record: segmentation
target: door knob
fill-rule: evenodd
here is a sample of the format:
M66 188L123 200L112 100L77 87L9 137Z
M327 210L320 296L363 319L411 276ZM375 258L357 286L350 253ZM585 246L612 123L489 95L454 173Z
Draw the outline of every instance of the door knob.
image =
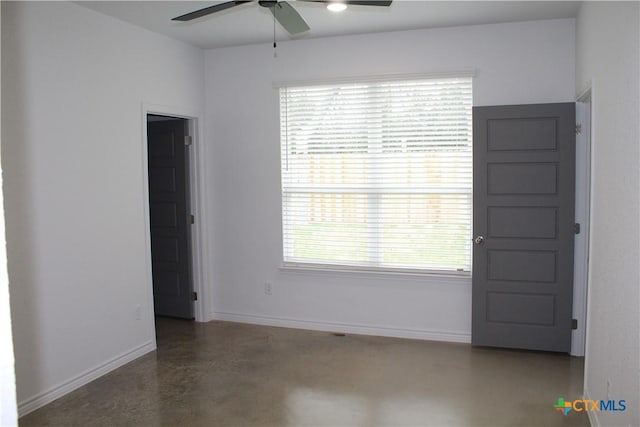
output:
M483 243L484 241L484 236L478 235L480 236L475 237L474 242L477 245L479 245Z

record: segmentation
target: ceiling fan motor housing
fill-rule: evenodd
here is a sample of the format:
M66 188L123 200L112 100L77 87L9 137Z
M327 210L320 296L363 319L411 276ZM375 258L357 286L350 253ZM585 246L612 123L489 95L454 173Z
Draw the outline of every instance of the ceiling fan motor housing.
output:
M260 6L270 8L272 8L276 6L278 2L277 0L259 0L258 2Z

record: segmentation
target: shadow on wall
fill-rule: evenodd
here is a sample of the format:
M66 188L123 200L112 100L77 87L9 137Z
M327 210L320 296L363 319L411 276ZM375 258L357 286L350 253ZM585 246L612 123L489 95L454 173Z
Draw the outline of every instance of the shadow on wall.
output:
M16 31L2 31L2 161L8 272L10 289L10 301L16 369L16 375L18 402L25 396L33 396L32 390L42 390L42 368L44 361L40 330L43 320L40 316L41 311L39 295L46 295L40 287L45 283L38 274L39 254L37 248L37 236L38 224L35 217L37 210L34 201L40 183L35 180L33 150L29 145L31 137L29 123L25 113L30 94L27 92L24 75L25 63L20 46L20 40L16 37L7 37L7 34L16 35ZM12 26L6 19L7 14L3 12L2 30ZM55 319L48 319L48 324L54 324Z

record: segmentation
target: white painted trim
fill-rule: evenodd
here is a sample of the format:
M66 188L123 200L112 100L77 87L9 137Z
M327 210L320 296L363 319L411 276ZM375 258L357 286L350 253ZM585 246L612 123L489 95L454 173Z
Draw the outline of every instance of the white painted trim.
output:
M147 135L147 110L143 104L142 113L142 137L141 141L142 177L142 181L143 201L142 205L144 226L142 232L145 245L145 280L147 289L146 306L142 317L147 324L148 328L147 334L153 341L154 347L156 344L155 324L153 290L150 227L149 193L148 170Z
M212 320L218 320L261 325L330 332L350 333L354 334L378 336L436 341L462 343L471 344L471 335L468 333L462 333L451 331L425 330L421 330L401 328L393 328L375 325L348 324L344 323L317 321L266 316L259 316L240 313L220 312L213 312L211 315Z
M590 228L591 178L591 164L592 160L591 147L591 89L590 87L578 97L576 104L576 121L582 125L582 132L576 136L576 197L575 214L576 222L581 223L581 233L575 237L574 260L573 318L577 319L579 329L572 331L572 342L570 354L574 356L585 356L588 281Z
M26 415L67 394L128 363L156 349L155 341L149 341L139 346L134 348L76 376L45 391L23 401L18 403L18 411L19 417Z
M598 411L586 411L591 426L594 427L598 427L601 425L599 420L598 417ZM585 387L583 395L583 400L593 400Z
M472 278L470 273L458 274L436 274L431 272L427 273L418 273L400 270L395 271L379 269L340 268L331 266L323 267L319 265L296 266L292 265L280 265L279 270L282 274L291 275L297 275L305 277L325 277L329 276L332 278L340 277L349 278L365 278L369 280L393 280L401 278L404 281L411 281L420 283L456 285L472 286Z
M148 200L147 124L146 119L148 114L155 114L183 118L189 120L189 133L192 138L192 145L189 151L190 175L190 208L196 219L191 231L192 279L194 291L198 293L198 299L194 304L194 310L195 320L199 322L209 322L209 304L210 290L208 285L210 276L207 262L209 250L206 239L208 227L208 216L206 212L206 195L204 191L206 154L205 150L203 116L201 112L187 108L143 103L142 108L142 119L143 181L144 201ZM151 313L153 309L153 287L152 280L150 236L148 231L150 227L149 206L144 202L145 242L147 246L146 260L147 264L148 301ZM152 332L155 340L155 326Z
M585 313L586 317L585 336L585 354L583 372L583 391L585 398L591 399L589 391L588 375L591 370L591 359L589 356L589 348L591 344L589 340L590 323L600 320L598 319L594 320L589 314L594 312L591 307L593 301L589 298L591 283L591 279L593 275L592 269L593 267L592 263L588 263L586 271L587 277L586 300L586 309ZM593 102L597 97L597 83L595 79L586 86L591 88L583 91L580 99L590 91L591 101L591 124L590 129L591 149L590 170L593 171L597 155L596 151L597 149L595 141L597 133L597 107ZM600 424L597 415L593 411L589 411L589 418L592 426L599 426ZM589 212L594 213L594 205L593 190L591 187L590 192ZM593 253L593 240L589 239L587 243L588 253ZM593 215L589 216L589 229L593 229Z
M208 214L206 212L206 204L207 196L204 190L207 181L205 174L207 157L205 151L203 124L203 120L195 118L190 121L190 134L193 140L190 152L190 174L191 210L195 217L195 222L192 226L191 240L192 244L192 259L194 283L194 288L198 293L199 297L195 304L195 320L199 322L206 322L210 320L209 313L210 290L209 285L208 254L207 235Z
M352 266L331 264L318 264L299 262L291 262L285 261L280 265L279 270L284 273L291 272L295 272L315 274L338 274L362 276L367 275L379 276L412 278L422 281L426 279L430 279L434 280L441 279L449 281L456 284L470 284L471 275L471 271L459 272L455 271L421 270L404 269L400 268L395 269L389 268Z

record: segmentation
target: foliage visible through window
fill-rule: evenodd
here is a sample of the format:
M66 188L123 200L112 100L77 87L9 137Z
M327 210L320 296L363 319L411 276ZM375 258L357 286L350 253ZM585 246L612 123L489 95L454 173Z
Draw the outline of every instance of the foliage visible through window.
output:
M472 78L447 78L441 79L408 80L280 88L282 179L283 240L285 263L315 264L352 267L450 272L470 271L472 188Z

